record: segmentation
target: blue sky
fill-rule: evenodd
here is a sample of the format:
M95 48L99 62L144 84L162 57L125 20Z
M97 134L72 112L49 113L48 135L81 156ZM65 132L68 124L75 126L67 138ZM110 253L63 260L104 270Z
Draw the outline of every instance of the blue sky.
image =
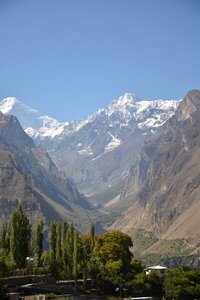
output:
M182 98L189 89L200 88L200 0L195 0L0 0L0 99L9 96L14 96L26 104L56 118L61 121L77 119L81 119L107 104L113 99L126 92L132 92L142 99L165 98L163 99Z

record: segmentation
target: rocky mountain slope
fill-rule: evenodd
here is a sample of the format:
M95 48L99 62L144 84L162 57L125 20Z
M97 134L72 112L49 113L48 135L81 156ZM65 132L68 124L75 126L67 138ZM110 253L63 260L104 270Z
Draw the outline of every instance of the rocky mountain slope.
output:
M75 179L80 190L87 194L93 194L100 193L109 189L115 191L115 187L126 178L129 168L133 163L144 142L149 139L156 133L158 128L171 116L175 113L179 102L174 100L163 100L159 99L150 101L138 99L135 95L130 94L126 94L111 102L107 107L100 109L95 113L82 121L78 121L61 123L32 109L29 108L14 98L6 98L0 102L0 110L4 113L11 113L17 116L26 132L31 136L38 145L40 144L46 148L58 168L62 170Z
M138 229L153 233L158 239L185 239L189 244L198 246L200 239L200 220L199 216L200 210L200 90L191 90L182 101L175 114L163 125L159 135L144 145L135 163L131 169L127 181L126 186L119 200L115 205L118 206L126 204L130 207L124 211L126 212L111 226L130 233ZM151 247L153 252L158 245L159 240L156 245Z
M16 117L0 113L0 213L0 222L6 222L13 210L17 207L18 199L21 199L24 208L33 223L38 222L41 218L45 219L47 223L53 219L57 219L66 218L79 226L90 222L88 218L88 211L92 210L84 196L79 193L75 185L64 173L59 171L44 149L35 147L33 140L25 133Z

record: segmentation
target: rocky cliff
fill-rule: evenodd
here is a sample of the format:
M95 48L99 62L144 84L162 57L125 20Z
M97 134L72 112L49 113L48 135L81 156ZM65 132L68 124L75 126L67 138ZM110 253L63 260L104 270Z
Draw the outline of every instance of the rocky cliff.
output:
M134 165L130 170L127 180L125 188L118 203L122 202L126 202L130 203L129 208L112 226L129 232L139 228L153 232L159 238L169 239L185 238L190 240L197 244L200 239L200 220L199 216L200 210L200 90L192 90L186 96L180 104L176 113L162 126L160 134L155 138L144 145Z
M24 209L33 223L38 222L41 218L45 219L47 223L54 219L58 220L65 217L79 226L81 223L89 223L87 212L92 209L84 196L79 193L75 185L63 172L59 172L47 153L44 149L35 147L34 143L30 137L25 133L16 117L9 115L4 115L0 112L0 213L0 222L6 222L13 210L17 207L18 199L21 199Z

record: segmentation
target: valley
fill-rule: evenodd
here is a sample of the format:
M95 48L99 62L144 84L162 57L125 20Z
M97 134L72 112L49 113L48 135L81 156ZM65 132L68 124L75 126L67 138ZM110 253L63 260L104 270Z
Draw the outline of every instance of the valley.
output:
M96 222L99 231L118 229L129 234L136 242L133 248L137 256L158 253L172 255L193 255L198 249L200 240L199 223L199 175L200 114L200 91L194 90L189 92L183 100L140 100L136 95L126 94L111 102L107 107L100 109L92 115L81 121L74 121L62 123L27 106L14 98L6 98L0 102L0 111L9 115L13 114L18 118L25 132L20 129L18 123L15 129L1 129L1 158L2 174L6 168L13 169L14 175L5 175L6 186L1 188L1 205L2 213L1 222L5 221L17 204L17 198L29 198L29 204L24 204L31 219L36 220L45 217L47 224L52 218L57 220L67 218L81 231L85 231L90 222ZM1 125L6 121L2 114ZM16 170L16 164L21 165ZM11 156L13 161L9 162Z

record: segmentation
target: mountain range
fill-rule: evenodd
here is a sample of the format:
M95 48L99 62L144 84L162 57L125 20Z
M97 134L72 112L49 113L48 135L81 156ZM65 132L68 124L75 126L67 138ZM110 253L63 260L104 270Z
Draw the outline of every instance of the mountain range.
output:
M183 100L140 100L136 95L126 94L111 102L107 107L100 109L92 115L81 121L66 122L61 123L54 119L28 107L14 98L6 98L0 102L0 111L6 115L0 114L1 188L0 208L3 213L1 219L5 220L16 205L17 198L30 199L25 205L35 219L44 215L46 219L69 217L77 226L88 223L92 219L98 220L108 229L119 229L128 233L133 236L139 251L144 253L173 251L174 247L178 253L191 253L198 251L200 243L199 199L200 191L200 90L191 90ZM15 117L9 114L16 115L23 127ZM83 196L82 192L87 193L87 198Z
M101 194L111 190L111 198L116 195L115 187L119 185L122 187L129 170L141 148L144 142L152 138L156 133L161 125L174 114L180 101L174 100L141 100L135 95L126 93L110 103L107 107L100 109L92 115L81 121L65 122L61 123L56 120L33 109L26 106L14 98L6 98L0 102L0 110L2 113L15 115L19 120L26 133L32 138L36 144L45 147L58 168L74 179L77 184L80 191L95 198L93 194Z

